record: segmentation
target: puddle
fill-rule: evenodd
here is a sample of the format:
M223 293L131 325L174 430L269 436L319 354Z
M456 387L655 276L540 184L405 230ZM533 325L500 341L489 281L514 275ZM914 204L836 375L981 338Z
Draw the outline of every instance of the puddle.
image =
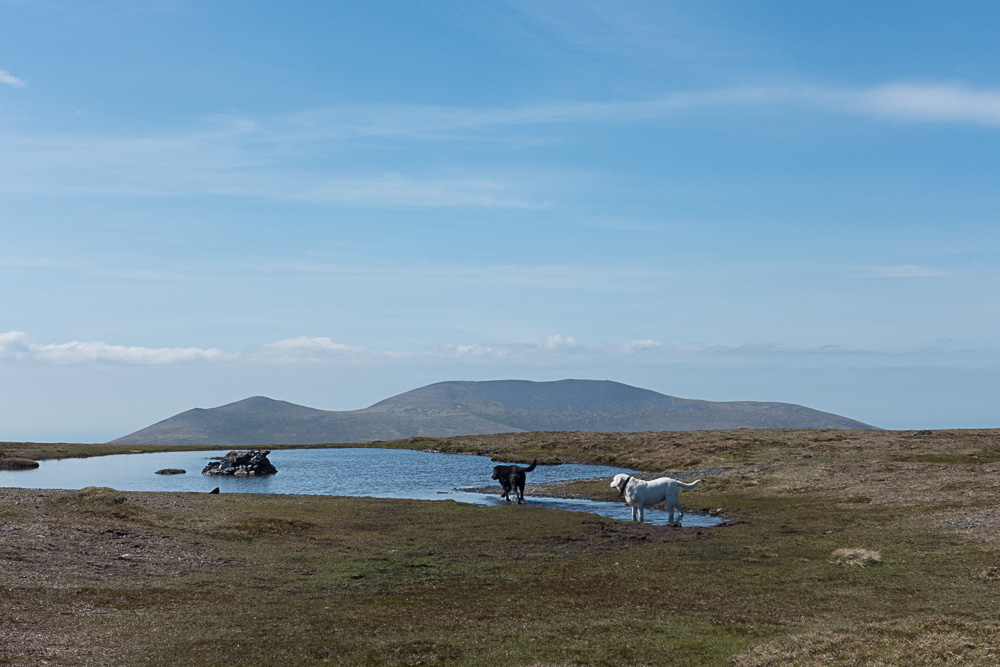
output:
M123 491L178 491L207 492L218 486L223 493L251 493L350 496L434 500L448 499L479 505L507 504L499 498L499 490L494 494L471 491L496 486L491 477L494 462L483 456L434 453L409 450L345 448L325 449L273 450L269 458L279 472L267 477L225 477L202 475L201 471L211 458L225 454L227 450L190 452L167 452L42 461L37 469L20 471L0 471L0 487L52 489L79 489L91 486L104 486ZM609 479L619 472L634 474L634 470L605 466L564 464L555 466L539 466L527 477L532 484L597 478ZM623 520L631 520L631 510L620 503L530 496L526 497L530 507L572 511L583 511ZM683 522L684 526L709 526L724 523L724 519L686 513ZM666 525L668 515L663 510L646 509L646 523ZM185 474L157 475L156 470L181 469Z

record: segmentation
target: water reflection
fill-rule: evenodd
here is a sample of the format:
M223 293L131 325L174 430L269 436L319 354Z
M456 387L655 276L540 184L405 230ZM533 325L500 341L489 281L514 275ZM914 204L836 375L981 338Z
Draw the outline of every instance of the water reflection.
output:
M213 457L224 455L226 451L187 451L135 454L42 461L38 469L22 471L0 471L0 487L60 489L79 489L91 486L104 486L123 491L174 491L207 492L218 486L223 493L252 493L357 496L435 500L446 499L481 505L502 504L497 495L463 491L462 488L496 486L490 478L494 462L483 456L444 454L407 450L347 448L329 449L273 450L269 458L280 472L268 477L223 477L202 475L201 471ZM529 483L564 481L599 477L610 479L615 473L633 471L614 467L573 464L538 466L529 476ZM631 511L620 503L533 497L526 498L531 506L574 511L584 511L625 520L630 520ZM717 525L721 521L711 517L688 514L683 521L686 526ZM666 512L651 510L646 513L647 523L664 524L667 518ZM155 471L170 468L187 470L183 475L158 475Z

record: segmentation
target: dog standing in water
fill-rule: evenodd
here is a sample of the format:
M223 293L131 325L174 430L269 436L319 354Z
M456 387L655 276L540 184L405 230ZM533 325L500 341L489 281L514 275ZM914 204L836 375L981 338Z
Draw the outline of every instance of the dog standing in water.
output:
M669 512L668 522L674 526L674 515L675 509L679 514L676 526L684 516L683 510L679 503L679 489L694 489L701 480L696 480L690 483L686 483L667 477L661 478L647 482L626 474L616 474L613 479L610 486L617 489L627 505L632 508L632 521L644 522L644 508L665 501L665 510Z
M510 492L513 490L516 496L518 505L524 503L524 489L526 481L526 473L534 470L538 459L534 459L529 466L524 468L514 465L498 465L494 467L492 478L500 483L502 490L500 497L510 502Z

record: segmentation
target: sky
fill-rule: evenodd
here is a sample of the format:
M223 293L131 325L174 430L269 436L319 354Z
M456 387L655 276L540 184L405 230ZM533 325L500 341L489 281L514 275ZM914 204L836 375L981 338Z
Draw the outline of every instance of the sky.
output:
M892 429L1000 427L1000 50L995 47L1000 3L979 2L675 2L656 0L406 0L272 3L253 0L0 0L0 441L107 442L193 407L210 408L258 395L326 410L353 410L431 383L450 380L614 380L686 399L787 401Z

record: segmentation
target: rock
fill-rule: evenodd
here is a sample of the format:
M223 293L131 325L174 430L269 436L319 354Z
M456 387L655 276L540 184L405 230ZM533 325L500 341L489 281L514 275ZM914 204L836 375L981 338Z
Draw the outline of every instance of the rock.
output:
M219 487L215 487L214 489L209 492L209 494L218 494L220 493L220 489Z
M162 469L155 472L155 474L163 475L167 475L186 474L186 470L180 469L169 468L167 469Z
M215 475L254 476L275 474L277 470L270 462L267 457L271 450L249 450L247 451L232 451L224 456L212 461L203 469L202 474Z

